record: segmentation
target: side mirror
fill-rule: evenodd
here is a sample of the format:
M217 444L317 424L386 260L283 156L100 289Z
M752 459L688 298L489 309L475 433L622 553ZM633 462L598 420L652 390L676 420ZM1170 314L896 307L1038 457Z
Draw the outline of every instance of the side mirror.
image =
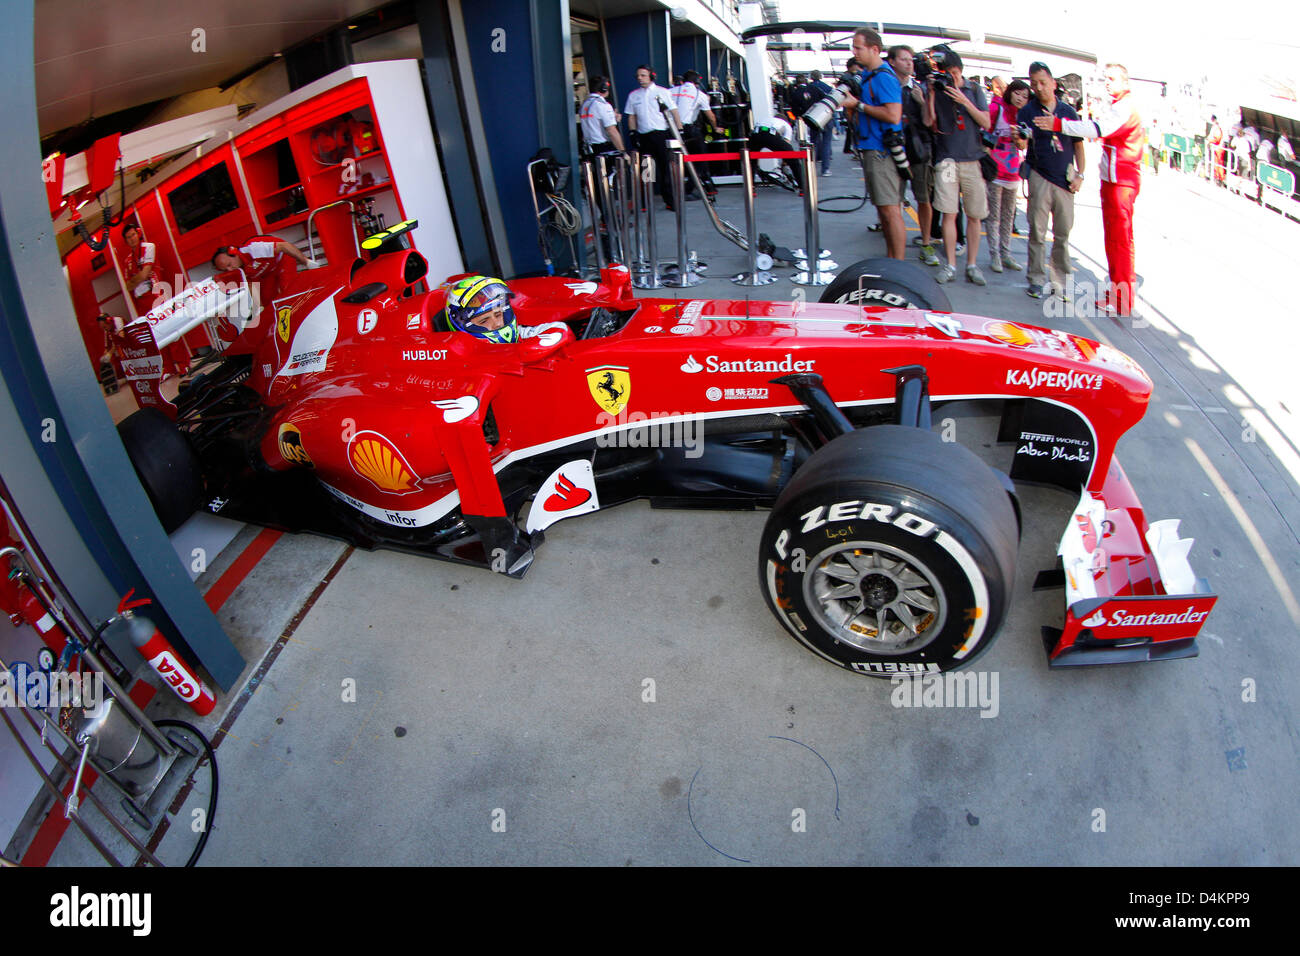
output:
M565 323L553 322L537 327L535 333L520 340L521 360L525 362L539 361L550 356L565 345L575 340L575 335Z

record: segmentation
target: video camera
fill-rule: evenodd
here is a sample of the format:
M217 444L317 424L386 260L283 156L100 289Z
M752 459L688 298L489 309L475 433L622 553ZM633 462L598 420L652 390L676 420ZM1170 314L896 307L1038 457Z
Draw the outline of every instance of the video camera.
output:
M820 133L833 124L835 112L841 107L846 97L853 96L857 98L860 93L860 84L852 74L846 72L840 75L833 88L833 94L823 94L804 111L801 118Z
M952 51L945 45L941 44L926 50L919 51L914 54L914 74L919 83L930 83L938 90L953 84L946 70L951 63Z

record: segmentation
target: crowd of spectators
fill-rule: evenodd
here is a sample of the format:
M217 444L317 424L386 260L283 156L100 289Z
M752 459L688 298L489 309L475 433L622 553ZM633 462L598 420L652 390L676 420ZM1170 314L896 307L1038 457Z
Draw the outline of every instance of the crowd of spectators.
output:
M1129 314L1136 291L1131 213L1138 191L1144 132L1130 96L1128 72L1118 63L1106 66L1108 104L1098 104L1085 118L1079 116L1080 91L1067 91L1044 62L1031 64L1028 81L994 76L980 82L966 76L960 55L946 46L919 53L904 44L884 49L880 34L866 26L853 34L851 66L861 68L843 102L847 143L860 153L868 192L889 257L903 259L907 254L903 208L910 187L920 233L914 240L920 260L935 269L938 282L951 282L959 273L958 257L964 255L964 278L984 286L980 235L987 234L987 267L994 273L1025 271L1029 297L1074 294L1069 239L1075 216L1075 198L1088 178L1085 139L1102 140L1100 178L1109 280L1095 304L1114 313ZM819 74L808 82L799 77L774 89L776 104L795 120L827 92ZM1029 240L1023 263L1013 252L1011 239L1019 233L1015 216L1023 193ZM1243 133L1232 148L1255 147Z

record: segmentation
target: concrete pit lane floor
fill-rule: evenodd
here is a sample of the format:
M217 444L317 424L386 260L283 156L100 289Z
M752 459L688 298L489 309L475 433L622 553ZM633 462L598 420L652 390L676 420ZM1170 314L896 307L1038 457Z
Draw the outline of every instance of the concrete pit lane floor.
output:
M1050 566L1074 498L1054 489L1021 488L1025 522L1013 607L994 646L973 666L996 703L983 709L893 707L889 682L859 677L823 662L794 642L763 606L754 556L766 514L655 511L640 503L553 526L525 582L392 552L364 553L317 537L280 537L217 614L251 662L239 689L224 696L214 721L223 790L203 864L250 866L308 864L719 864L1293 865L1300 861L1300 836L1295 827L1300 545L1296 304L1289 284L1300 225L1189 176L1147 173L1135 212L1143 321L1065 314L1060 304L1026 297L1024 272L993 274L981 249L986 288L957 280L947 288L956 310L1062 328L1111 343L1141 362L1156 384L1147 417L1120 442L1119 455L1150 519L1181 517L1193 565L1220 596L1191 661L1050 671L1038 628L1061 622L1062 591L1032 592L1035 572ZM841 266L884 251L870 206L852 215L821 215L822 238ZM1072 247L1077 283L1101 279L1105 264L1095 175L1078 197ZM743 254L711 230L699 202L685 205L691 244L719 278L742 270ZM757 222L780 245L804 245L799 197L761 187ZM838 149L821 194L861 194L861 177ZM246 528L198 582L206 590L260 532ZM746 289L715 277L681 298L745 298ZM161 843L170 860L184 859L194 834L175 824ZM80 835L69 833L53 862L95 861ZM817 297L783 278L750 294L756 298ZM738 186L719 195L724 216L743 225ZM671 217L659 205L660 250L672 249ZM1025 236L1012 249L1025 262Z

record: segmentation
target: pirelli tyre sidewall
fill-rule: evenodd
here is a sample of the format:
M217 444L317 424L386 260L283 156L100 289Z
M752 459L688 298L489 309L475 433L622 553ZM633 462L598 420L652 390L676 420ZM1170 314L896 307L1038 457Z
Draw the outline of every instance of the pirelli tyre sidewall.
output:
M825 289L820 297L819 302L895 308L915 308L938 312L952 312L951 304L943 288L929 271L918 263L887 258L874 258L859 261L845 267Z
M925 430L879 425L839 437L810 457L779 497L767 523L760 547L759 576L769 608L796 639L822 658L857 673L887 678L901 673L937 673L968 665L990 646L1007 611L1013 585L1017 539L1016 517L1006 491L992 471L976 455ZM883 619L851 614L860 594ZM833 599L832 589L852 595ZM899 614L910 617L906 628Z

